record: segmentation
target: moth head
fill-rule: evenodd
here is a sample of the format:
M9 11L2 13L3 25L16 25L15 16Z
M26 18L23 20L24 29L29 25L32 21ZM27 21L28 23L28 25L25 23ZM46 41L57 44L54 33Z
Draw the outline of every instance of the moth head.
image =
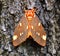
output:
M35 10L33 9L29 9L31 10L25 10L25 16L27 19L29 21L33 19L35 15Z

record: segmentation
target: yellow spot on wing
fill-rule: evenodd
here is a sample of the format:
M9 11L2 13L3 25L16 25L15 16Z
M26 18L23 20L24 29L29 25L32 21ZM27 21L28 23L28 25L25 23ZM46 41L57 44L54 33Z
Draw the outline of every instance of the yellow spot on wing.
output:
M39 22L38 25L39 26L42 24Z
M22 26L22 23L19 23L20 26Z
M27 28L28 30L28 25Z
M14 35L13 38L13 40L16 40L17 39L17 35Z
M42 36L43 40L46 40L46 35L44 35Z
M22 34L24 33L20 33L20 37Z
M40 36L40 33L36 32L37 35Z
M20 33L20 37L22 34L23 33Z
M33 30L33 25L32 28Z

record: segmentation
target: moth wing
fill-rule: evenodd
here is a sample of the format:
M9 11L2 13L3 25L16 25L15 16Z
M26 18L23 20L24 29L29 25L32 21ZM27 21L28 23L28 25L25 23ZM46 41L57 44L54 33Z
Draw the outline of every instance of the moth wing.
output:
M14 41L12 41L14 46L17 46L23 42L27 39L27 30L26 29L27 25L27 21L25 17L23 16L20 20L17 26L14 31L13 40Z
M32 32L32 37L34 40L35 41L36 41L39 45L44 46L46 45L46 33L41 23L41 22L37 16L35 14L35 17L32 22L33 27Z

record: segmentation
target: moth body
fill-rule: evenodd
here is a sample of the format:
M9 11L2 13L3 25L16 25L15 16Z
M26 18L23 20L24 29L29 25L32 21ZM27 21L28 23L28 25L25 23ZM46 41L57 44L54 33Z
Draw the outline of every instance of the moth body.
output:
M30 35L34 40L35 41L40 45L43 46L47 45L46 44L46 36L47 38L46 33L43 26L42 26L41 22L37 16L36 17L35 12L32 8L31 10L27 10L25 11L25 15L23 16L22 17L20 21L15 29L13 37L13 45L16 46L17 46L23 42L26 41L27 37L28 39Z

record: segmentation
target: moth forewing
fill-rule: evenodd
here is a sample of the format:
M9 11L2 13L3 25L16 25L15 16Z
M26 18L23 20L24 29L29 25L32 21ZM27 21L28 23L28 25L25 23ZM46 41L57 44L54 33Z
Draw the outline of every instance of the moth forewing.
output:
M14 31L13 40L13 45L16 46L17 46L23 42L28 38L26 38L27 36L27 29L26 31L27 23L26 18L23 16L20 20L17 26Z
M35 16L34 21L33 19L32 24L34 28L32 31L32 36L35 41L40 45L45 46L46 44L46 33L41 23L41 22L37 16Z

